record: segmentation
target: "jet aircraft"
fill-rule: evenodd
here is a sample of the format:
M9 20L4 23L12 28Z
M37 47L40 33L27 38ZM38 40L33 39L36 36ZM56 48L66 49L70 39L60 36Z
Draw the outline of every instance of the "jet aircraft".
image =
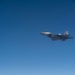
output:
M41 34L46 36L52 39L53 41L58 40L64 41L68 39L72 39L73 37L70 36L68 31L67 30L64 34L58 33L60 34L53 34L50 32L41 32Z

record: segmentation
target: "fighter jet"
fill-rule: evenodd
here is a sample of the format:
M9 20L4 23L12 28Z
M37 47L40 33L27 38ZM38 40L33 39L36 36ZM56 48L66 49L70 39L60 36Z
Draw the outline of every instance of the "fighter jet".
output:
M41 32L41 34L46 36L52 39L53 41L58 40L64 41L68 39L72 39L74 38L70 36L68 31L67 30L64 34L58 33L60 34L53 34L50 32Z

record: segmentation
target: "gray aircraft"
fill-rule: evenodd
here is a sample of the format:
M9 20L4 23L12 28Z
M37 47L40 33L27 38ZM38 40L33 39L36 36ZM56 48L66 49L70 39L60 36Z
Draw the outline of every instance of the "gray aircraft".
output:
M47 36L53 40L53 41L58 40L60 40L64 41L68 39L73 39L73 37L70 37L69 32L67 30L64 34L58 33L60 34L53 34L50 32L41 32L41 34Z

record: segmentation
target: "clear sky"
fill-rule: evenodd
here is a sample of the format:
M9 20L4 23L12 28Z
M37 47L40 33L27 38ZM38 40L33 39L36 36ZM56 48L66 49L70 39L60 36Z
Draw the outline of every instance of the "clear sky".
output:
M53 33L62 33L62 34L67 30L69 31L71 36L75 37L75 1L73 0L8 0L4 1L0 1L0 75L75 75L75 39L66 40L65 42L59 41L50 41L52 40L40 34L40 32L45 31L49 31Z

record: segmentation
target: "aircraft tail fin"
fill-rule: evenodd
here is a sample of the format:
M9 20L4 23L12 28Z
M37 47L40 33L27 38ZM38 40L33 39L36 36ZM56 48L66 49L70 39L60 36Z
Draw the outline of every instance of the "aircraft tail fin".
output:
M67 31L63 34L65 35L69 35L69 32Z

